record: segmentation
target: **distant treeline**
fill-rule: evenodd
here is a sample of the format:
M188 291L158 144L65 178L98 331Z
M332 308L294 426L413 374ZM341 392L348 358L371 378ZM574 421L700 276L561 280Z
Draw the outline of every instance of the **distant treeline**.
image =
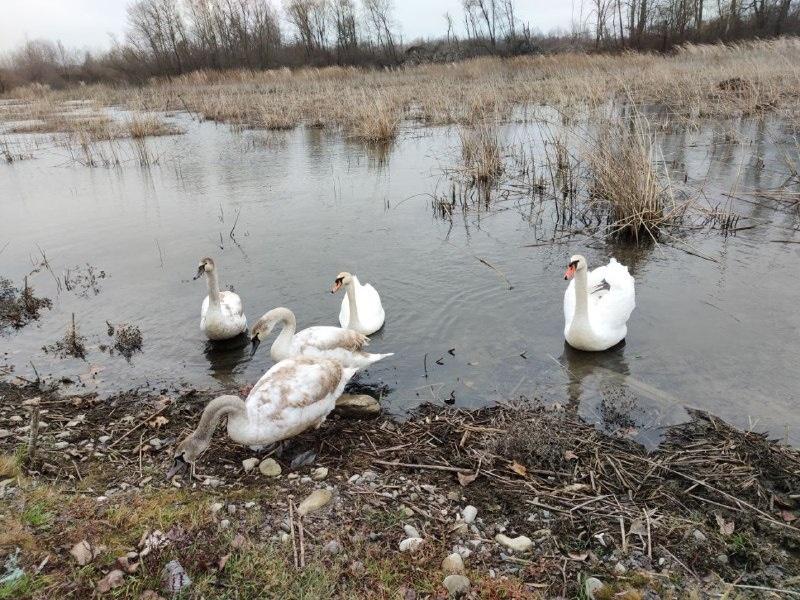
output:
M28 41L0 62L0 93L31 82L57 87L80 83L113 82L141 84L153 77L168 77L202 69L214 70L337 65L388 67L417 62L452 61L483 55L512 55L569 50L586 51L646 50L665 51L684 43L730 42L739 40L800 33L800 0L586 0L577 4L569 28L552 34L531 33L533 24L519 20L517 0L462 0L461 13L443 15L441 37L405 44L393 15L392 0L285 0L279 5L271 0L136 0L128 6L128 27L124 41L118 41L104 54L73 50L47 40Z

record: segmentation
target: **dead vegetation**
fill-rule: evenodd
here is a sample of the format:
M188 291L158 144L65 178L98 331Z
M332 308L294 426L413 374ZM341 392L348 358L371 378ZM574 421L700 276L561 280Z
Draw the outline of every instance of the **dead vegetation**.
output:
M241 126L283 129L297 125L342 127L356 137L385 139L394 135L395 125L402 118L430 124L456 123L473 125L488 120L512 119L515 107L554 106L568 114L603 107L610 101L630 98L634 103L662 105L675 119L685 123L700 119L752 116L776 111L792 119L800 113L800 40L789 37L725 45L685 45L672 55L645 54L589 55L580 53L528 56L509 59L486 57L455 63L408 66L386 71L339 67L263 70L199 71L168 79L155 79L143 88L97 85L54 91L40 85L18 88L9 93L18 101L2 106L0 119L37 119L59 112L56 108L68 101L83 101L77 106L146 106L153 111L189 111L200 118L227 122ZM154 133L169 133L156 126Z
M54 354L62 358L71 357L86 360L86 337L80 334L77 327L74 312L71 317L71 321L63 338L52 344L42 348L43 351Z
M663 598L679 598L688 592L762 598L794 586L800 573L797 490L800 486L800 452L757 433L740 431L705 413L693 413L690 422L667 429L663 445L651 454L624 436L604 434L571 413L523 404L470 411L427 406L400 424L386 418L355 422L333 416L321 429L298 436L293 453L312 450L317 464L292 468L288 458L275 457L292 476L266 480L256 471L242 474L241 461L254 453L217 436L199 468L202 485L182 479L179 490L162 478L175 444L205 398L193 392L161 397L120 396L103 402L91 396L63 398L36 390L0 384L9 402L0 407L0 426L12 431L0 444L7 457L27 435L11 418L25 401L36 395L43 420L67 425L41 430L36 462L18 471L18 461L6 460L13 483L6 482L0 503L16 508L3 511L3 548L21 547L20 564L38 585L23 598L87 594L127 551L142 552L142 539L158 529L165 542L144 557L135 572L127 572L120 596L137 598L145 589L160 589L159 575L166 562L178 559L195 582L193 593L237 587L241 598L255 598L267 588L276 596L289 597L304 588L313 597L355 598L369 590L372 597L391 598L403 587L435 598L441 589L440 561L455 545L473 549L465 563L478 597L581 597L583 580L590 575L603 579L606 597L641 597L648 592ZM335 499L330 508L305 520L305 567L300 567L285 528L291 518L287 498L302 498L318 485L332 488ZM494 546L491 538L498 533L529 536L535 543L531 553L511 554ZM108 550L77 571L67 549L84 538ZM413 523L426 540L423 551L412 555L396 552L405 524ZM477 533L453 517L468 503L478 507ZM322 484L303 476L321 465L330 471ZM321 547L333 539L343 547L339 554L326 554ZM292 576L280 580L260 572L278 568ZM315 585L321 573L331 573L321 589Z
M107 322L108 328L108 335L114 337L113 349L129 361L130 361L133 355L142 351L143 337L139 328L135 325L123 323L115 326Z
M587 155L588 167L590 174L590 204L592 209L606 215L607 235L631 239L636 242L643 238L656 242L662 229L679 224L687 205L678 205L672 195L668 174L655 171L658 160L655 142L648 123L642 115L636 113L629 119L605 124L592 142Z
M50 299L36 296L26 277L22 289L16 288L10 280L0 277L0 330L8 326L18 329L39 318L40 312L51 307L52 303Z

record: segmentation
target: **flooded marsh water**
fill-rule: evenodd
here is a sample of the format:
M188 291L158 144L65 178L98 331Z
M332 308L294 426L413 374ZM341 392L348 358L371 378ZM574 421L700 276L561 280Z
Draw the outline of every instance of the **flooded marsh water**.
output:
M405 127L391 147L375 148L320 129L299 128L283 132L241 131L178 114L167 119L186 133L145 140L152 164L143 168L136 145L117 141L118 166L90 167L46 134L5 134L4 141L35 157L0 165L0 274L20 286L25 275L38 294L52 298L53 305L36 323L0 334L0 366L29 379L36 375L72 379L75 390L95 389L105 396L126 388L171 389L177 385L232 390L253 384L271 363L265 349L251 359L246 344L211 347L199 330L199 310L207 288L193 278L199 258L210 255L218 262L221 286L241 294L250 324L273 306L287 306L296 313L299 327L336 323L341 299L328 291L336 274L347 269L379 289L387 315L384 329L372 337L371 350L396 354L362 373L360 380L381 390L384 408L398 414L428 401L471 407L524 398L571 404L588 420L654 444L662 426L686 419L686 405L708 410L736 424L800 443L800 407L797 402L797 366L800 362L800 314L797 310L800 225L797 209L751 192L780 188L790 175L785 156L798 148L783 123L768 120L727 123L733 141L716 126L659 133L661 158L675 179L694 187L707 206L736 210L740 230L727 235L706 227L684 232L672 242L629 247L584 234L552 240L558 227L549 201L502 197L476 210L457 210L444 219L431 200L450 185L441 170L458 159L458 129ZM563 272L569 255L581 252L596 266L615 256L636 276L637 303L625 345L607 353L589 354L569 350L563 342ZM143 349L128 359L100 348L114 345L106 324L134 324L142 333ZM74 312L79 333L86 337L86 359L61 358L42 349L63 336ZM543 146L539 127L529 122L504 125L499 134L507 145L533 140L534 153ZM64 275L83 273L82 284L66 289Z

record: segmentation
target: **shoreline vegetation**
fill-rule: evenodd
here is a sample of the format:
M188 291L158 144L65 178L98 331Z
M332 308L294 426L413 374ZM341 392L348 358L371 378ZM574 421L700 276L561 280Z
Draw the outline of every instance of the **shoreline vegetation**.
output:
M192 120L225 123L236 133L317 127L387 152L396 138L427 126L455 127L461 151L441 170L453 189L432 195L433 210L443 218L488 202L491 195L533 202L544 197L556 201L561 235L577 231L643 243L674 238L683 230L709 228L728 235L753 225L741 221L730 202L705 198L704 183L671 176L659 148L659 134L713 127L724 144L746 143L738 132L743 120L774 119L784 131L781 141L786 180L778 189L741 190L758 201L772 201L780 210L799 204L797 142L800 99L800 38L783 37L724 45L683 45L669 55L637 53L603 54L568 53L501 58L483 57L450 64L429 63L386 70L340 67L263 70L198 71L168 78L154 78L145 86L98 84L56 89L36 84L13 89L0 104L0 151L8 163L35 156L41 144L53 143L75 164L91 167L117 167L131 161L145 168L159 164L164 157L152 137L185 133L173 117L180 112ZM515 124L527 126L531 139L504 138L503 127Z
M180 589L183 598L446 598L446 575L466 576L471 598L698 598L721 594L739 598L789 597L800 585L800 451L754 433L739 430L708 414L693 411L689 422L666 429L663 445L651 453L624 436L602 432L579 419L573 410L523 399L473 411L425 405L403 422L382 416L357 421L334 414L321 429L298 436L287 455L259 453L228 443L221 433L198 465L198 480L164 478L175 444L189 429L209 394L190 390L156 396L124 394L103 402L93 396L67 396L18 380L1 382L0 437L2 476L0 491L0 547L13 561L4 574L21 571L0 585L1 598L86 597L107 592L114 597L154 599ZM467 584L455 576L447 585Z

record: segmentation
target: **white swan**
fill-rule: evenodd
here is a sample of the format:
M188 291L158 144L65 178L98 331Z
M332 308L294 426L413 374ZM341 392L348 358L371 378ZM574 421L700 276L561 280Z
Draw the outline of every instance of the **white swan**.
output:
M592 351L601 351L612 347L624 339L627 332L626 324L635 306L635 297L634 278L630 275L626 266L622 265L612 258L608 264L588 272L587 260L582 255L575 255L570 258L570 262L565 273L565 279L572 279L564 295L565 338L569 345L579 350Z
M195 280L205 274L207 279L208 293L201 306L201 329L210 340L224 340L236 337L247 330L247 322L240 296L228 290L220 292L215 263L211 258L201 258Z
M225 395L213 399L204 410L196 430L179 443L174 454L174 464L166 476L170 478L189 464L193 475L196 461L209 446L214 432L222 416L228 416L227 431L231 440L238 444L250 446L267 445L293 437L312 427L319 427L334 408L336 400L357 369L343 367L336 361L301 357L280 361L269 369L253 387L245 401L237 396Z
M338 273L330 292L335 294L341 287L345 287L346 293L341 304L339 319L341 327L353 330L365 335L371 335L382 328L385 318L385 312L382 306L380 296L373 286L369 283L362 285L357 277L347 272Z
M263 338L267 337L276 325L282 324L282 330L273 343L270 352L273 359L277 361L292 357L301 356L335 360L348 368L363 368L393 354L377 354L364 352L363 348L369 344L368 337L353 330L329 326L316 326L307 328L296 333L296 317L288 308L279 307L266 312L251 329L252 356Z

